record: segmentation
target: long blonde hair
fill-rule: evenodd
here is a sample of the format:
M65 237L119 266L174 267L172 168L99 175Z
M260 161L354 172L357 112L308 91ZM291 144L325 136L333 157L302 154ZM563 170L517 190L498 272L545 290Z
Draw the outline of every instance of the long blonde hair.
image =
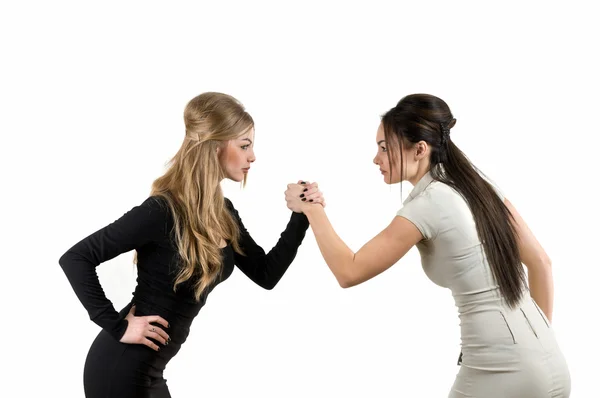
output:
M239 228L231 213L227 210L220 182L224 177L224 172L219 162L217 150L229 140L235 139L255 126L253 120L239 101L229 95L213 92L206 92L190 100L184 110L185 138L179 150L169 163L166 173L152 183L151 195L165 198L174 219L174 235L180 259L180 267L174 286L175 291L179 284L192 279L195 292L195 297L198 301L202 294L218 277L222 268L222 262L220 245L223 240L230 242L236 252L242 253L239 243Z

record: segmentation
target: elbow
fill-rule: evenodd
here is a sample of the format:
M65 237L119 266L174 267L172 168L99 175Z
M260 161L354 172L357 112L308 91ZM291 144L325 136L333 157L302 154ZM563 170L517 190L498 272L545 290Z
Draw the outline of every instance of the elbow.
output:
M274 289L278 282L278 280L276 281L263 281L260 285L262 288L269 291Z
M549 257L545 256L538 258L534 261L530 261L524 264L527 266L529 274L542 275L552 274L552 263Z
M355 285L350 282L345 280L339 280L338 278L338 282L340 286L342 289L346 289L351 287Z
M329 264L330 268L334 275L337 281L341 288L346 289L354 286L360 283L359 279L352 270L354 269L352 262L345 262L343 263L339 263L335 265Z
M67 266L69 257L69 252L65 252L59 259L58 262L61 268L63 269Z
M351 277L352 276L345 274L341 274L343 275L336 275L336 278L341 288L346 289L354 286L358 284L355 279Z
M58 262L61 268L66 271L68 269L72 267L76 264L82 259L80 255L72 250L68 250L59 258Z
M552 262L550 258L546 255L545 255L541 257L536 261L536 265L534 268L538 270L545 271L550 271L552 268Z
M545 256L545 257L542 261L543 266L548 269L551 269L552 267L552 263L551 259L547 256Z

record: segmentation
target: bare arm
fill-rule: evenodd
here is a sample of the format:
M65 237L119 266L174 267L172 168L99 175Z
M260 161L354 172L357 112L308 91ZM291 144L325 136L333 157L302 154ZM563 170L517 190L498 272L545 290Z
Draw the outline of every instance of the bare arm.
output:
M515 228L518 235L518 244L521 260L528 270L528 279L531 296L542 310L550 322L552 321L553 302L554 294L551 260L523 219L509 200L505 198L504 202L513 215Z
M323 208L319 206L308 205L302 209L307 216L322 255L341 287L346 288L360 284L372 278L386 270L398 261L417 243L423 238L418 229L407 219L397 216L392 221L386 228L364 245L358 252L354 253L335 232Z

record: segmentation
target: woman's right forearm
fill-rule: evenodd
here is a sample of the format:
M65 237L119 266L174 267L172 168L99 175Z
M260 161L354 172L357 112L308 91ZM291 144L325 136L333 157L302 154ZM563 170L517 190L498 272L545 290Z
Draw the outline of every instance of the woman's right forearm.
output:
M352 271L353 270L355 254L339 236L334 229L329 220L323 207L316 205L305 205L303 210L308 219L319 249L326 263L336 278L341 287L351 287L355 278Z

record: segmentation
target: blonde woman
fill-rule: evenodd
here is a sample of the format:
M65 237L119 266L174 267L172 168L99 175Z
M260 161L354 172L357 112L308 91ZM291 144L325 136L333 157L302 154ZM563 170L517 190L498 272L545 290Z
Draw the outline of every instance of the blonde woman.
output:
M346 288L360 284L382 273L397 262L415 245L419 250L424 271L435 284L451 290L461 322L462 353L459 357L460 369L448 397L474 397L499 398L516 397L539 398L546 397L569 398L571 386L570 371L552 329L553 287L552 272L548 256L516 209L500 190L485 179L451 139L450 131L456 122L446 102L434 95L414 94L405 97L394 107L384 114L376 134L377 152L374 160L387 184L409 181L414 187L400 210L387 227L355 253L339 238L321 206L309 206L295 198L287 202L291 209L297 206L306 214L324 259L341 286ZM291 184L290 189L298 189L297 184Z
M244 183L255 157L253 149L255 122L235 98L222 93L204 93L191 100L184 110L186 133L182 144L165 174L154 181L149 197L120 218L77 243L60 258L59 262L77 296L93 321L102 328L89 350L84 370L84 389L87 398L132 397L171 397L162 374L167 364L177 353L187 338L193 320L205 303L208 295L215 286L230 277L235 265L254 282L266 289L273 289L294 259L309 225L306 216L293 206L290 220L277 243L268 254L250 236L232 203L223 196L220 183L225 178ZM137 285L131 302L118 313L106 297L98 279L95 266L131 250L135 250L138 273ZM302 183L287 193L314 205L324 205L323 197L316 184Z

